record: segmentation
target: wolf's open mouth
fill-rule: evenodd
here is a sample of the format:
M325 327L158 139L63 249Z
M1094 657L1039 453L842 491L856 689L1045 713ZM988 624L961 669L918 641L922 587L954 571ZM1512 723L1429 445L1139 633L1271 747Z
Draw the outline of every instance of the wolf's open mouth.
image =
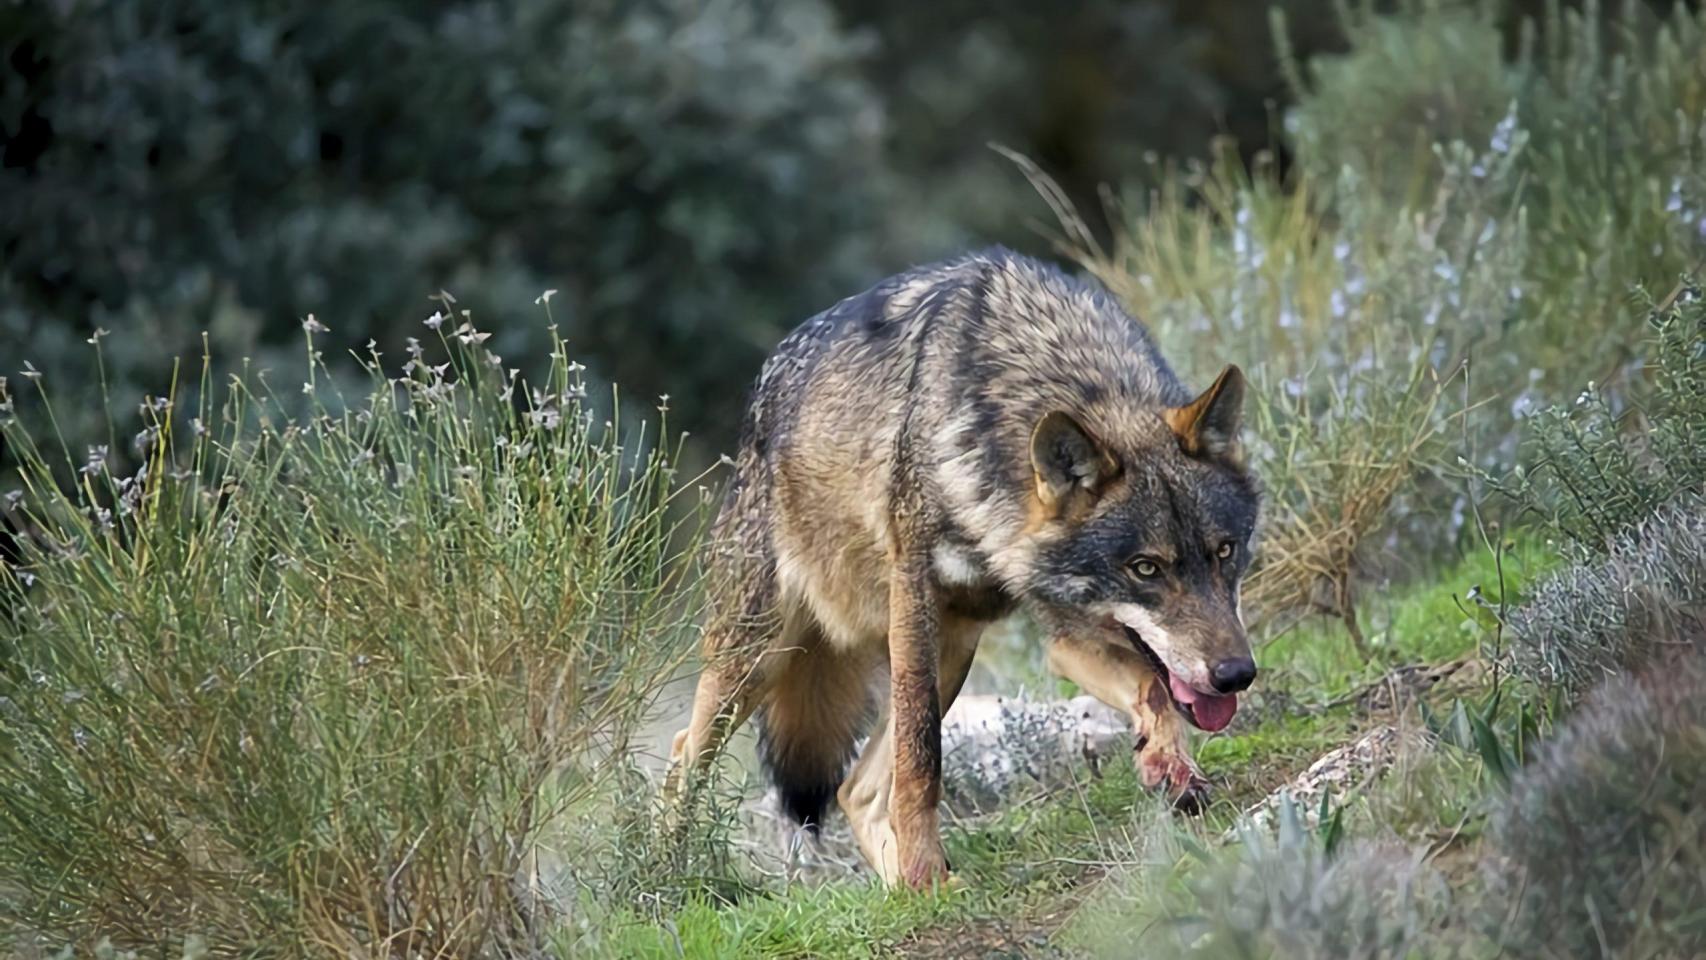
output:
M1210 732L1221 730L1229 724L1236 712L1238 706L1236 694L1220 695L1209 694L1198 691L1173 676L1159 656L1132 627L1121 625L1129 642L1144 656L1166 684L1170 699L1176 709L1198 728Z

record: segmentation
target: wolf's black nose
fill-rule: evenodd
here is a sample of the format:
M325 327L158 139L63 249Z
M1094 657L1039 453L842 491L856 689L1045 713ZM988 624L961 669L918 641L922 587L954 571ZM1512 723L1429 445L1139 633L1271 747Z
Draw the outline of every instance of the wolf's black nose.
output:
M1256 677L1257 669L1253 659L1246 657L1229 659L1218 662L1212 667L1210 680L1215 692L1222 694L1229 694L1238 692L1248 688Z

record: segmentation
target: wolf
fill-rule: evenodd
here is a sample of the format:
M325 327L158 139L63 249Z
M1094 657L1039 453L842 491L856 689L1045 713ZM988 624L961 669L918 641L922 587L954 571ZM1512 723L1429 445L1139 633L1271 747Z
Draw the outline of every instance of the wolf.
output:
M1238 600L1261 502L1258 484L1244 463L1239 429L1246 381L1231 365L1200 395L1181 384L1142 325L1101 289L1039 261L997 247L901 273L806 320L776 347L751 390L728 488L713 529L713 597L703 636L704 659L688 726L675 736L665 790L679 799L705 774L729 735L756 712L761 754L787 815L811 829L837 800L866 859L886 883L923 887L949 878L938 822L941 717L961 688L984 627L1023 608L1042 627L1049 667L1133 718L1143 779L1188 805L1202 801L1204 783L1189 758L1186 724L1213 731L1227 726L1256 671ZM853 751L884 698L888 707L855 762Z

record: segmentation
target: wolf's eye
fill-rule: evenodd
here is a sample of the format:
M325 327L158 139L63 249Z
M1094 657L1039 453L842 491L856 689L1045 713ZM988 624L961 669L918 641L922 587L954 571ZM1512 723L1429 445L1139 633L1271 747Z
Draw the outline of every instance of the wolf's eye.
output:
M1158 576L1160 572L1160 566L1153 561L1145 558L1139 558L1130 564L1130 569L1140 578L1149 579Z
M1230 541L1228 541L1221 544L1217 550L1216 555L1219 559L1224 560L1230 559L1235 554L1235 544Z

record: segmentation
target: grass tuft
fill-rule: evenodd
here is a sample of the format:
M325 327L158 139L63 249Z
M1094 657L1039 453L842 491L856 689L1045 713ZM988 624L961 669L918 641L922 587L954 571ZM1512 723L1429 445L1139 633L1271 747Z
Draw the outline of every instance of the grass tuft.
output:
M545 381L525 385L480 345L487 333L437 314L438 344L414 344L399 373L366 356L367 392L346 399L313 346L323 326L309 317L303 380L281 396L258 374L215 388L204 357L200 384L146 400L135 475L114 476L105 449L67 451L11 420L4 426L25 483L8 507L23 531L20 564L0 574L9 619L0 622L0 927L35 942L166 951L193 933L212 955L492 956L533 950L578 880L576 854L549 846L558 815L592 799L625 764L654 693L689 649L697 594L690 556L702 514L694 490L674 481L671 453L640 431L626 438L595 414L560 341Z

